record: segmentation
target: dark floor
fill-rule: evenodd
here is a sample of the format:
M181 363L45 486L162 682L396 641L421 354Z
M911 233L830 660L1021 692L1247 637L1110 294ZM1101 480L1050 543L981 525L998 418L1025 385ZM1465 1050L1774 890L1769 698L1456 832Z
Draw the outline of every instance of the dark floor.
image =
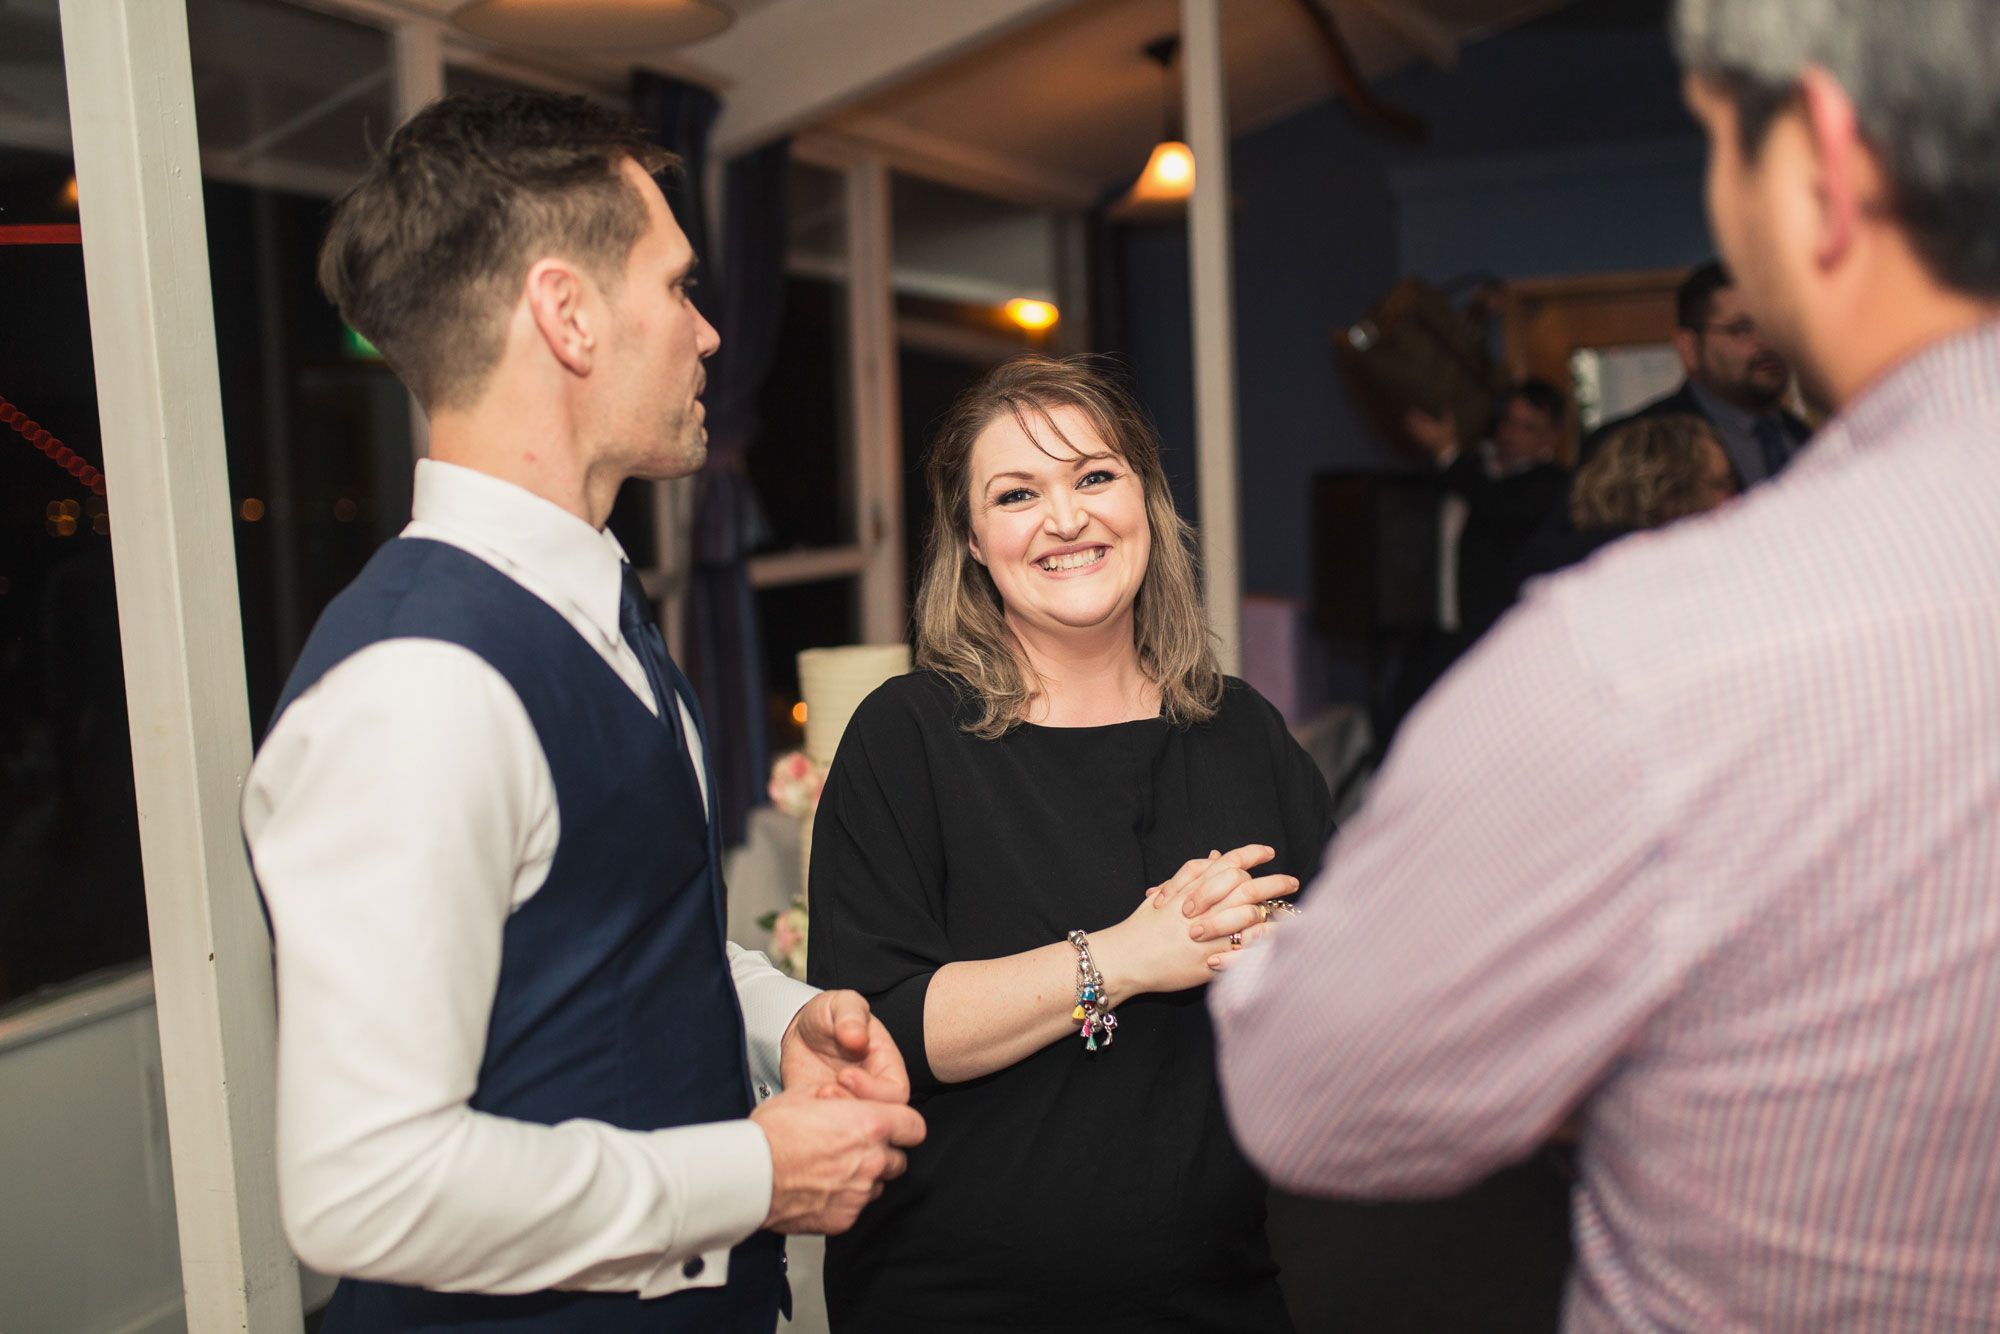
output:
M1364 1204L1306 1199L1273 1191L1270 1199L1270 1234L1283 1288L1299 1334L1555 1334L1570 1251L1568 1228L1568 1181L1544 1154L1504 1171L1465 1194L1445 1200L1410 1203ZM317 1334L323 1311L307 1315L304 1334Z

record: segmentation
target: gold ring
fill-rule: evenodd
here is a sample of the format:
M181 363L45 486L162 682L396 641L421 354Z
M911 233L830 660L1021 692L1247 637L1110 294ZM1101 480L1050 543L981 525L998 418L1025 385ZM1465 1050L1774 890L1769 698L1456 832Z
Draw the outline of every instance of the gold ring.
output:
M1232 932L1229 936L1230 945L1233 950L1241 948L1243 943L1241 932Z
M1273 907L1270 901L1264 901L1257 904L1260 914L1260 922L1268 922L1273 912Z

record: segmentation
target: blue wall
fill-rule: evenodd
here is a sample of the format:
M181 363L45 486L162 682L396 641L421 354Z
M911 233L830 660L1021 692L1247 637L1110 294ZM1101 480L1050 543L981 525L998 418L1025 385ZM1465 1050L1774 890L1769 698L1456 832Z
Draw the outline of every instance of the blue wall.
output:
M1360 420L1340 382L1329 339L1408 272L1439 282L1475 269L1513 277L1668 267L1698 262L1711 252L1700 196L1701 146L1698 130L1681 104L1678 74L1653 4L1643 0L1585 0L1543 20L1466 47L1456 70L1410 69L1380 82L1382 97L1429 120L1430 138L1420 148L1390 143L1331 100L1233 143L1232 174L1246 586L1251 592L1304 597L1310 586L1309 482L1317 471L1406 467ZM1179 227L1129 230L1119 259L1125 286L1125 346L1140 394L1157 419L1178 491L1191 479L1192 424L1185 238Z

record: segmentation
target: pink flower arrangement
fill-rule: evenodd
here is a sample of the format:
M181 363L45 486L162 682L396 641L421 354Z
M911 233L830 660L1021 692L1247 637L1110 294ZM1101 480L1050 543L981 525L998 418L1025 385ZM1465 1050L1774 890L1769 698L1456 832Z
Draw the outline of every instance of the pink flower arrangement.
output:
M778 757L774 762L767 791L773 804L788 815L802 819L816 809L826 776L825 768L815 763L804 751L792 751Z
M803 902L795 900L790 909L782 913L770 914L765 920L772 932L770 951L774 961L787 974L802 980L806 977L807 955L807 935L809 924L807 908Z
M802 822L802 851L810 847L811 820L818 806L827 771L803 751L792 751L778 757L773 764L768 787L769 798L780 811ZM805 979L809 917L806 900L801 894L786 911L765 914L758 924L772 933L768 952L779 968L801 980Z

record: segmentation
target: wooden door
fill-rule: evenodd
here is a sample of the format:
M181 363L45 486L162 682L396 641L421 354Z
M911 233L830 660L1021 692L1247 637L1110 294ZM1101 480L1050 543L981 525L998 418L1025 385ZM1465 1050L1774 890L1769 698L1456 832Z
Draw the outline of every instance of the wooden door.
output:
M1644 346L1672 342L1677 327L1676 294L1688 270L1670 269L1511 281L1507 286L1503 317L1506 355L1511 372L1517 377L1539 377L1570 391L1572 355L1579 349ZM1578 430L1574 412L1560 452L1564 463L1574 463Z

